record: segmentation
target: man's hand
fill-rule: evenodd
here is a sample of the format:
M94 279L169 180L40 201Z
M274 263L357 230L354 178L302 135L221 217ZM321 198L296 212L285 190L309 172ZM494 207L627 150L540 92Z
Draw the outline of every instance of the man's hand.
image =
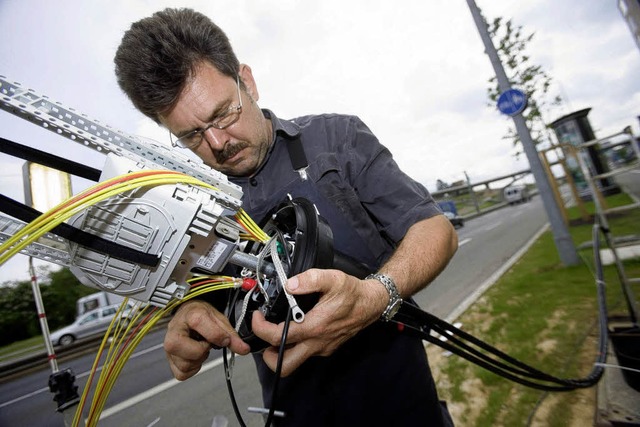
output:
M287 288L293 295L308 294L317 292L322 295L315 307L305 314L305 319L301 324L291 321L286 342L288 347L285 351L281 376L285 377L289 375L311 356L329 356L342 344L364 328L379 319L388 302L388 294L384 287L376 280L363 281L337 270L328 270L310 269L288 280ZM275 372L284 323L277 324L269 323L257 309L253 314L252 325L253 332L272 346L265 350L263 357L266 364Z
M237 354L247 354L250 350L249 346L240 338L224 315L204 301L194 300L184 303L177 312L169 323L164 342L164 347L172 372L176 379L182 381L187 379L199 372L213 345L220 347L228 347Z

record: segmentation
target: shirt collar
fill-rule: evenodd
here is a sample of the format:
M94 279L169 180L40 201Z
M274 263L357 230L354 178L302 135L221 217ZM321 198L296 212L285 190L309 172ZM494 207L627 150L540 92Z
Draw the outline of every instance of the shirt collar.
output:
M266 118L271 120L273 129L273 134L274 140L278 133L286 135L288 137L297 137L300 132L300 127L295 123L293 121L280 119L270 110L266 109L262 109L263 114Z
M251 176L239 177L228 177L231 182L240 183L258 175L259 175L271 156L277 141L277 137L280 136L288 138L296 138L300 133L300 127L292 121L278 118L271 110L266 109L262 109L263 114L267 119L271 120L272 126L272 142L262 163Z

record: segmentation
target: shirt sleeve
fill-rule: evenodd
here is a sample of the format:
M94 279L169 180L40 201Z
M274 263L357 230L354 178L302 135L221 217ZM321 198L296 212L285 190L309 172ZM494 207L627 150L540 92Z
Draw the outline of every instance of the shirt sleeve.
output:
M396 242L400 241L412 225L422 220L442 213L440 209L426 188L402 171L387 148L381 144L377 138L365 124L358 117L353 117L349 135L345 142L349 160L346 170L348 177L356 191L362 205L378 225L380 231Z

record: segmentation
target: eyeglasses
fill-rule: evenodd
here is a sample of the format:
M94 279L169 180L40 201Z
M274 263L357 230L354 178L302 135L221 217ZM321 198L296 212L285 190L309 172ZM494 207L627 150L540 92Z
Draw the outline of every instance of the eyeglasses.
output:
M239 76L236 76L237 92L239 101L239 105L229 107L227 111L201 129L195 129L182 136L178 137L174 141L171 132L170 134L172 146L189 149L195 148L203 141L204 133L212 127L221 130L226 128L237 122L242 111L242 102L239 84Z

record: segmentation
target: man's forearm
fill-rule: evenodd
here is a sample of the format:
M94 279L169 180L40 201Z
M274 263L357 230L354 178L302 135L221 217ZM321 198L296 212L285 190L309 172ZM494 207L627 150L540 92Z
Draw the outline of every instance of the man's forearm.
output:
M457 249L458 242L457 234L447 218L441 214L421 221L410 227L405 236L392 256L380 269L380 273L388 275L393 279L400 294L404 299L409 297L425 287L438 276L440 272L444 269Z

